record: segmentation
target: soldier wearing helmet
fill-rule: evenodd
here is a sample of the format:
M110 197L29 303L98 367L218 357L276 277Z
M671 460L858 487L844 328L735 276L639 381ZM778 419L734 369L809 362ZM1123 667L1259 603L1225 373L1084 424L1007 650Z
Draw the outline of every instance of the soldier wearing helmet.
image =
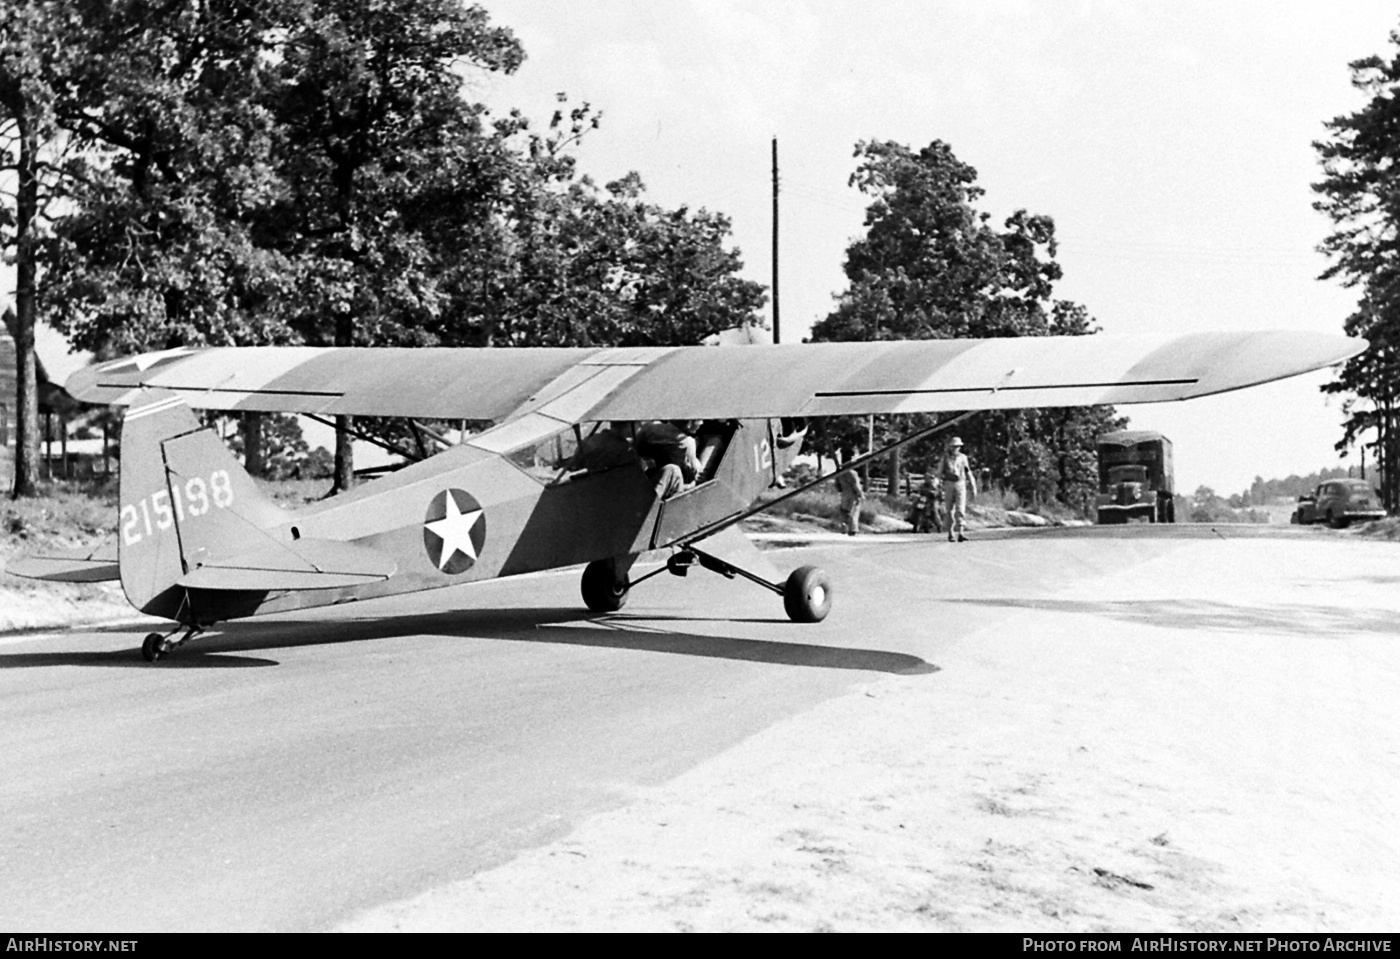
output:
M963 441L954 435L947 442L944 453L937 467L937 473L942 481L949 542L965 542L964 526L968 494L975 496L977 492L976 479L967 457L962 451Z

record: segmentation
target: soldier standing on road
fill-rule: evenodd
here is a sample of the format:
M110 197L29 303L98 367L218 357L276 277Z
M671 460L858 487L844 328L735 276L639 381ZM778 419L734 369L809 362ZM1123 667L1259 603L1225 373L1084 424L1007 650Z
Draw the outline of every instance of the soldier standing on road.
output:
M845 532L849 535L855 535L859 530L859 513L864 494L859 476L848 467L841 470L835 478L835 483L841 495L841 508ZM848 463L856 457L852 456L847 459Z
M967 457L961 450L963 443L959 437L955 436L949 439L937 470L943 486L949 542L965 542L964 525L968 495L976 496L977 492L976 480Z

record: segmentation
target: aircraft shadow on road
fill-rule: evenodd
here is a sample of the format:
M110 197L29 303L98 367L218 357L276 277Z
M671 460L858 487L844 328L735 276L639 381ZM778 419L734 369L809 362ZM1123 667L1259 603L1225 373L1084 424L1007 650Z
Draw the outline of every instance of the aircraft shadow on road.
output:
M604 617L575 624L559 624L546 636L500 637L508 639L660 652L786 665L871 671L905 675L927 674L939 671L938 667L912 655L880 650L713 636L677 632L665 628L646 626L645 620L667 621L681 617L642 617L636 618Z
M844 669L913 675L937 672L939 668L914 655L883 650L707 635L673 630L657 624L679 617L625 616L582 617L577 609L524 608L479 608L438 613L373 618L248 620L226 624L199 637L159 664L194 668L236 665L277 665L276 661L246 654L309 646L400 639L421 636L600 647L831 669ZM0 669L8 665L146 665L137 650L100 653L53 653L19 654L29 662L11 663L0 653ZM775 632L808 628L772 620ZM125 632L111 627L104 632Z
M1081 601L1015 598L952 598L943 601L961 604L1101 616L1131 623L1177 629L1238 633L1269 632L1320 638L1359 632L1400 634L1400 618L1393 610L1359 609L1318 605L1257 606L1185 599L1168 600Z
M1373 585L1392 586L1400 584L1400 576L1388 575L1361 575L1357 576L1348 576L1347 579L1351 581L1358 581Z
M137 644L127 649L96 651L58 651L0 654L0 670L65 666L123 668L152 668L144 658ZM235 655L204 655L202 651L190 646L190 656L184 649L174 657L162 661L158 668L241 668L274 666L279 665L275 660Z

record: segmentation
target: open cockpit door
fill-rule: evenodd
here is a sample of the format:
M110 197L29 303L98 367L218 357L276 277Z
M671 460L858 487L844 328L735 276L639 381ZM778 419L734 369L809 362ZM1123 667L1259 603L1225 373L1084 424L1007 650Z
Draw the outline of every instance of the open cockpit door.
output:
M696 432L697 456L704 468L693 485L661 502L651 545L656 548L672 544L718 517L740 513L763 491L776 483L775 435L772 422L765 420L706 422Z

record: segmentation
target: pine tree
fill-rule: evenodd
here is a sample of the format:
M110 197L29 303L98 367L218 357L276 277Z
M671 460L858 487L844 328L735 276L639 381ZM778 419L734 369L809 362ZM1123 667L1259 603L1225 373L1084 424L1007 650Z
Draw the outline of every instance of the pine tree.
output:
M1360 440L1373 449L1380 470L1382 499L1389 512L1400 508L1400 423L1400 396L1395 385L1400 381L1400 166L1395 161L1400 152L1400 51L1387 60L1376 54L1350 63L1352 85L1370 98L1360 110L1325 123L1329 138L1314 143L1325 177L1312 187L1320 197L1313 206L1331 218L1335 228L1319 248L1333 260L1321 279L1338 279L1345 286L1359 290L1358 308L1344 321L1345 332L1370 340L1370 350L1345 362L1334 382L1324 385L1324 392L1347 395L1343 408L1347 416L1337 449L1342 452ZM1400 31L1391 32L1390 44L1400 48Z

